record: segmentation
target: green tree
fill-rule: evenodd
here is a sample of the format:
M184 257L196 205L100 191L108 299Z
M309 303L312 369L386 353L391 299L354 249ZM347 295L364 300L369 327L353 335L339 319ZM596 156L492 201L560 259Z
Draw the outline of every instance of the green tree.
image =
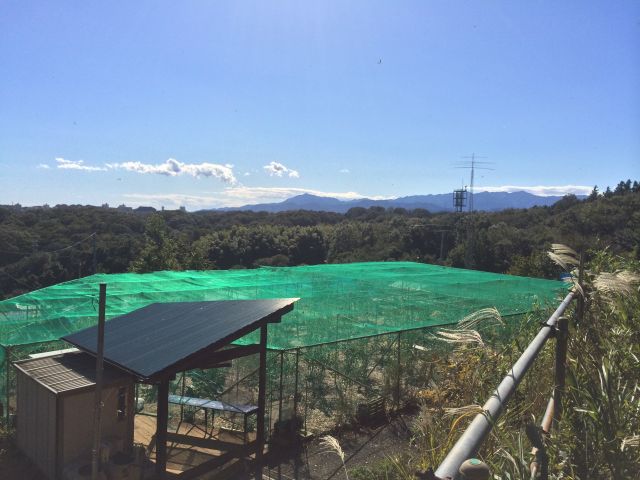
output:
M139 256L131 263L130 270L139 273L164 270L177 270L181 268L178 259L178 243L175 238L171 235L167 226L163 218L160 214L153 214L148 219L145 225L145 243Z

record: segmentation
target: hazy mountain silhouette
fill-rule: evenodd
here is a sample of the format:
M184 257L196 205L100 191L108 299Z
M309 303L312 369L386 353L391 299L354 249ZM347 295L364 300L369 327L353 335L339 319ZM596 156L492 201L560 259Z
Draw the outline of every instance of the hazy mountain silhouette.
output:
M353 200L341 200L330 197L323 197L310 194L304 194L292 197L281 202L249 205L216 209L222 211L234 211L243 210L277 212L295 210L327 211L341 213L346 213L350 208L359 207L368 208L374 206L378 206L386 208L404 208L408 210L420 208L434 212L453 211L453 202L452 193L442 194L415 195L386 200L376 200L365 198ZM474 209L484 211L495 211L513 208L529 208L533 206L550 206L562 198L561 196L538 196L521 191L512 193L498 192L479 192L474 195Z

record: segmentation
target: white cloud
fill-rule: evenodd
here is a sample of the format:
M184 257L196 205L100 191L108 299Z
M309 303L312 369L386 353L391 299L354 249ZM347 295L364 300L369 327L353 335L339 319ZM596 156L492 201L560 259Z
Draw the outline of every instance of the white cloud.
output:
M263 167L269 174L271 176L276 176L281 177L286 175L292 178L299 178L299 172L295 170L289 168L282 164L278 162L273 161Z
M50 165L41 163L35 168L42 169L43 169L47 170L51 168Z
M159 209L163 206L171 208L176 208L184 206L192 210L196 209L211 208L215 206L219 199L214 196L199 195L181 194L177 193L161 194L139 194L134 193L125 195L127 205L135 207L140 206L152 206Z
M137 206L142 205L150 205L158 208L162 206L173 207L185 206L190 210L208 208L237 207L249 204L278 202L294 196L306 193L320 196L337 198L343 200L352 200L366 197L354 192L327 192L305 188L251 187L240 186L232 188L227 188L220 192L214 192L198 195L177 193L159 194L150 194L132 193L124 195L127 205ZM370 196L365 196L377 200L387 199L392 197Z
M59 169L77 170L86 171L105 171L108 169L104 167L98 167L85 165L83 160L74 161L65 159L61 157L58 157L55 159L57 163L56 167Z
M137 161L133 161L114 164L107 164L108 168L120 169L145 174L157 174L169 176L188 175L196 177L212 177L217 178L226 183L232 184L236 184L237 180L234 175L233 170L233 165L225 164L225 165L209 163L191 164L184 163L172 158L168 158L164 163L158 164L147 164Z
M561 186L519 186L508 185L504 186L475 187L475 191L498 192L514 192L523 191L540 196L561 196L569 194L582 195L587 195L592 191L593 187L591 186L567 185Z
M339 170L339 173L345 174L349 174L350 172L351 171L347 168L344 168Z

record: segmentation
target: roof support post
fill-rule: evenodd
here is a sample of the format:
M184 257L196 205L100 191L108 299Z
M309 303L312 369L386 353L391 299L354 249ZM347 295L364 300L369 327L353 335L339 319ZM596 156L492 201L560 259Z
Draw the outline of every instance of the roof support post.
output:
M94 400L95 404L94 417L94 430L92 454L92 472L91 476L92 480L97 480L100 468L101 430L101 417L103 405L102 399L103 377L104 349L104 335L106 307L106 290L107 286L104 282L99 285L99 309L96 364L96 382Z
M261 327L260 334L260 347L259 354L260 358L259 375L258 409L257 414L257 433L255 459L256 463L255 468L255 480L262 480L263 461L263 457L265 438L265 421L266 387L267 336L267 326L266 324Z
M168 406L169 384L169 378L163 378L158 386L156 440L156 473L158 478L165 478L167 459L167 440L168 418Z

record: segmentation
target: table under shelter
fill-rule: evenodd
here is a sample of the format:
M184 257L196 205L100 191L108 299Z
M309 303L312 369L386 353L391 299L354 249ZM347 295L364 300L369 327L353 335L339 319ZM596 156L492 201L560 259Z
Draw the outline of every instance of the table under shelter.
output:
M194 369L209 369L227 365L231 360L254 354L259 354L258 406L229 406L233 412L246 415L257 414L256 439L181 474L180 478L192 478L217 468L234 457L255 455L256 479L262 478L262 471L265 431L266 364L268 323L279 323L282 316L292 310L297 298L280 299L242 300L195 302L154 303L106 322L104 334L104 361L132 375L141 383L157 385L158 393L155 442L156 446L156 472L161 479L166 473L168 431L168 409L170 401L188 403L190 399L169 397L169 383L178 373ZM98 331L97 325L62 338L89 354L96 355ZM259 343L238 346L231 343L259 329ZM197 406L207 409L225 409L224 405L205 400Z

